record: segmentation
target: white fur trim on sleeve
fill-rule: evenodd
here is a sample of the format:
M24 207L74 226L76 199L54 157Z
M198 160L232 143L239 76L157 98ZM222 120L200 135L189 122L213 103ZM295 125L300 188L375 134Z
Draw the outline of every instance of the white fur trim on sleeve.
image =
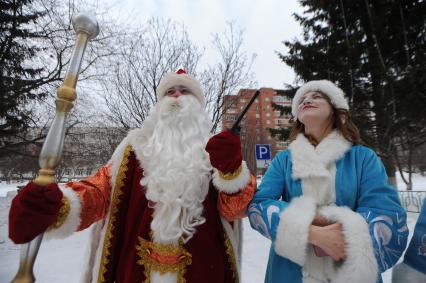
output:
M70 206L70 211L65 221L60 227L56 229L52 229L45 233L45 239L55 239L53 238L61 239L65 238L69 236L74 232L75 232L80 224L80 220L81 206L80 200L75 192L70 188L66 187L63 185L59 185L60 188L64 195L68 199Z
M237 269L237 274L240 278L240 265L239 267L240 261L239 254L240 246L241 234L241 230L242 220L240 219L235 220L232 224L228 222L225 218L221 217L221 219L222 225L230 241L232 248L235 260L235 262Z
M352 283L375 283L378 277L378 269L371 238L369 231L368 224L362 216L346 207L329 206L321 209L319 213L327 219L331 221L337 221L343 225L343 231L346 243L346 260L336 270L335 276L333 276L331 283L351 282Z
M281 256L287 258L296 263L303 266L305 262L308 243L309 228L315 216L316 210L316 202L311 198L306 196L302 196L292 200L289 205L280 215L280 221L278 225L275 243L275 252Z
M235 179L231 180L226 180L220 177L220 175L217 169L214 169L213 177L212 180L214 185L219 191L224 192L230 194L236 193L243 189L250 181L250 173L245 161L243 161L241 167L242 165L242 170L241 172Z

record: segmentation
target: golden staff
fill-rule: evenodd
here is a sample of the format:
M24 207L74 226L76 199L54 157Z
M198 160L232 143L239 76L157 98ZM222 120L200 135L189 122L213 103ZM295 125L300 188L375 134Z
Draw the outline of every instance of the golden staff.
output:
M65 122L68 115L74 104L73 103L77 97L76 86L83 56L88 41L96 37L99 32L99 27L95 17L85 13L80 13L74 17L72 21L74 30L76 31L77 37L71 60L62 85L57 89L56 110L56 114L43 145L39 158L39 162L40 168L38 177L33 182L39 185L45 186L51 183L55 182L55 169L59 163L62 156L65 134ZM28 243L22 245L20 253L20 262L18 271L11 283L31 283L35 281L33 270L33 266L44 234L40 234L34 239Z

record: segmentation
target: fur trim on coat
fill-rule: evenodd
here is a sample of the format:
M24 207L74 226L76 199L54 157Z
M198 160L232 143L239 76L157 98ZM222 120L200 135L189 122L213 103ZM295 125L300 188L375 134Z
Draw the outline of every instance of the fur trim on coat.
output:
M294 180L300 179L303 195L292 200L289 205L281 214L275 244L276 253L293 261L302 266L303 282L308 283L314 282L319 283L325 282L340 283L375 283L378 275L378 269L368 225L362 216L346 207L335 207L335 190L336 162L344 156L351 148L351 144L337 131L333 131L315 147L311 144L303 134L299 134L289 147L292 160L292 176ZM335 264L330 257L318 257L314 254L312 246L308 242L309 228L317 212L331 221L343 224L343 231L347 245L346 253L347 258L342 264Z

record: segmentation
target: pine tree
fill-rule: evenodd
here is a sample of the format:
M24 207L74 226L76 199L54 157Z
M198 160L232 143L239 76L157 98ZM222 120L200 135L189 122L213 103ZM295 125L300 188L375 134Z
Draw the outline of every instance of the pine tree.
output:
M269 131L272 137L279 140L286 140L289 138L290 130L291 129L286 126L285 126L278 129L272 128L268 128ZM272 102L272 108L275 110L280 111L280 116L291 116L291 107L282 105ZM284 96L292 98L295 94L295 90L290 87L286 88L288 89L282 90L275 90L277 91L277 95Z
M40 38L40 34L31 29L34 23L43 13L35 11L32 5L32 0L0 0L0 95L1 99L0 108L0 157L2 154L1 149L7 148L7 145L16 134L25 130L28 122L31 117L31 110L25 108L25 104L29 101L42 98L43 94L37 92L37 76L42 71L38 68L33 66L31 60L35 58L39 49L32 43L32 39Z
M288 65L294 68L299 82L317 79L328 79L338 84L346 93L350 103L352 115L360 129L364 141L381 155L389 176L394 176L395 170L394 159L396 134L407 125L424 125L425 118L421 111L415 113L406 106L412 101L416 101L415 109L422 109L426 108L425 87L425 67L424 63L425 49L425 4L419 0L404 1L372 0L353 1L345 0L322 1L318 0L301 0L301 4L305 9L304 15L295 15L296 20L303 26L304 36L303 40L285 41L285 45L289 50L288 54L280 54L280 58Z

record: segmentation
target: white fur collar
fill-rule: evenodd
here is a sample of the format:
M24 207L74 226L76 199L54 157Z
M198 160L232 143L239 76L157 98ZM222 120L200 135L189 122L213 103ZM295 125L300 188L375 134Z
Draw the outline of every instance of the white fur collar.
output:
M130 131L127 136L129 143L132 147L137 159L140 163L142 168L144 168L142 154L142 149L141 145L144 144L149 137L146 133L148 132L146 130L145 132L142 128L138 128Z
M299 134L296 139L290 144L289 149L291 151L292 165L293 166L292 175L293 179L313 177L325 177L329 176L328 167L342 157L351 147L351 143L344 138L337 130L334 130L315 147L313 146L303 134Z

